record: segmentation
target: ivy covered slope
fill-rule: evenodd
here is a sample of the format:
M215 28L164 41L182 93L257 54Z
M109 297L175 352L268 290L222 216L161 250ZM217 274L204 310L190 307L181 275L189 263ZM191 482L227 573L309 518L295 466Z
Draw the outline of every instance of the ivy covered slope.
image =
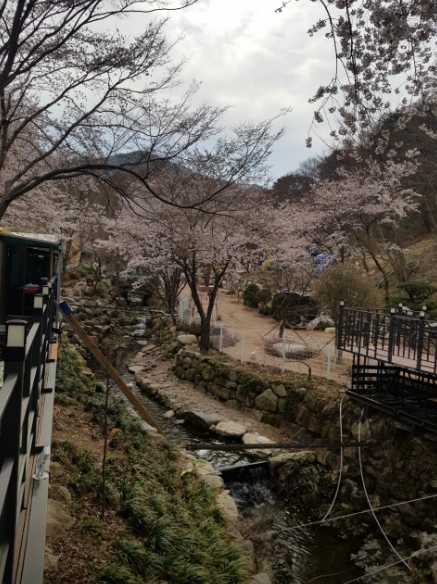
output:
M103 445L104 389L86 369L84 360L70 343L63 342L58 377L58 402L55 421L51 483L68 488L72 495L71 512L74 521L71 529L55 540L49 538L50 550L60 560L46 570L46 584L94 582L109 584L242 584L248 581L247 567L238 548L228 534L212 493L187 466L177 452L163 439L146 435L127 413L123 404L112 397L110 405L110 435L105 494L102 494L101 464Z

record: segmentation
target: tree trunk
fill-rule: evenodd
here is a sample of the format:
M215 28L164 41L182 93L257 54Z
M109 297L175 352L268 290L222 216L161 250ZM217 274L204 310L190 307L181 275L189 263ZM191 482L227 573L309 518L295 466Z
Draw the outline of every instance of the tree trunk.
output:
M201 318L200 338L200 342L199 344L201 353L206 353L209 351L210 345L211 320L210 317Z
M3 218L10 204L10 202L4 200L0 202L0 223Z

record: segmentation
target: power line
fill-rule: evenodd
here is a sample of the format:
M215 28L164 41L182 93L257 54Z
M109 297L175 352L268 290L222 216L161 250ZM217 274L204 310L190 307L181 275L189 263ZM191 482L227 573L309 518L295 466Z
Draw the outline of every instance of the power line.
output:
M351 584L360 581L364 579L381 573L392 567L404 562L404 560L400 560L385 565L381 567L371 571L359 577L354 578L346 581L342 584ZM414 552L405 559L409 560L420 555L422 555L428 552L437 551L437 545L429 548L422 548Z
M344 463L344 455L343 434L343 430L342 409L344 400L346 396L344 395L340 401L339 406L339 419L340 441L341 446L340 455L340 464L339 471L336 488L335 492L334 497L328 510L324 516L322 520L327 520L331 514L336 504L342 480L343 467ZM359 448L361 447L359 444Z
M391 541L384 529L376 514L367 490L364 475L362 456L361 446L358 446L358 455L360 475L364 493L372 516L376 523L382 535L392 551L399 560L410 572L411 569L407 562L403 559ZM358 424L358 442L361 443L361 437L362 421L364 413L364 407L361 412Z
M302 529L312 526L321 525L325 523L332 523L337 521L346 519L365 514L371 513L372 512L368 509L346 514L325 520L319 520L303 524L299 524L295 526L289 528L289 530L293 530ZM432 495L428 495L418 498L403 501L398 503L375 507L374 506L374 511L379 511L383 510L396 508L404 505L435 499L437 498L437 493Z

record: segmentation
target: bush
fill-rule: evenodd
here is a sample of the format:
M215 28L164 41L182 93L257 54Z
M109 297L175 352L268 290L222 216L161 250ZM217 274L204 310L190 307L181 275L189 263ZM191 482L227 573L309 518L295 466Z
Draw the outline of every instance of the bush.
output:
M284 321L288 324L293 326L303 324L310 321L316 317L319 311L319 307L317 302L313 298L295 293L282 292L275 295L272 300L271 313L274 318L279 321Z
M399 294L398 294L390 298L390 306L396 306L400 303L407 305L409 309L416 311L421 311L423 306L426 305L428 314L434 317L437 315L437 302L431 298L437 292L437 288L427 281L423 280L417 280L404 283L399 286Z
M261 289L257 284L250 283L245 289L243 293L243 301L244 305L250 308L257 308L259 301L259 297Z
M335 320L337 316L338 307L341 301L344 301L346 306L350 307L375 308L382 305L382 300L381 293L370 280L355 269L348 266L340 265L328 269L322 274L317 283L315 289L315 297L323 308L327 310Z

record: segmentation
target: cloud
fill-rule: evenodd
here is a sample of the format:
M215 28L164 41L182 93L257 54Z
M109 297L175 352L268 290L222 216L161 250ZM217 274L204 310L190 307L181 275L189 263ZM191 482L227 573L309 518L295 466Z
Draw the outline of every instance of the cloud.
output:
M278 177L296 168L300 162L325 150L324 145L316 140L313 150L306 149L305 142L314 107L307 102L319 86L329 81L334 65L334 58L330 41L321 36L310 38L307 33L308 28L321 17L319 4L306 2L293 2L280 14L274 13L280 0L201 0L189 9L171 14L168 24L168 34L171 40L180 39L173 50L173 58L186 62L181 77L188 83L195 79L201 83L197 100L221 106L230 106L224 123L230 127L246 120L258 120L276 116L281 109L291 107L292 111L283 121L287 132L281 143L277 145L272 157L272 176Z

